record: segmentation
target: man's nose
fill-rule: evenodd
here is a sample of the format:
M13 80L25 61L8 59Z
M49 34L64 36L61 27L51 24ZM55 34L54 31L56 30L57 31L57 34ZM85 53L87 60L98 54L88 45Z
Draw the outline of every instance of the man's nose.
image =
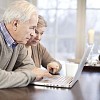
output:
M34 32L33 32L29 35L35 37L36 37L36 33Z

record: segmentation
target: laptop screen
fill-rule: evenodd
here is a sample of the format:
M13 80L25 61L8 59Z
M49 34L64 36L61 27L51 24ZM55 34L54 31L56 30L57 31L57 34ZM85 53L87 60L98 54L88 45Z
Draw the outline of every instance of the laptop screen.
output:
M93 45L87 45L84 53L82 58L78 67L78 69L74 78L73 82L72 83L74 82L75 83L79 78L85 64L87 60L87 59L89 56L93 48Z

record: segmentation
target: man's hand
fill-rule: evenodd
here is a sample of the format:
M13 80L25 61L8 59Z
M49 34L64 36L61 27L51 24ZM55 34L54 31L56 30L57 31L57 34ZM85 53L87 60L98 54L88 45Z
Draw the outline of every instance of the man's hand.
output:
M40 80L44 78L42 77L52 77L52 75L46 70L44 70L40 68L35 67L33 70L33 72L36 76L36 77L35 81L39 81Z
M59 64L56 62L52 62L47 65L47 69L50 73L55 74L59 71Z

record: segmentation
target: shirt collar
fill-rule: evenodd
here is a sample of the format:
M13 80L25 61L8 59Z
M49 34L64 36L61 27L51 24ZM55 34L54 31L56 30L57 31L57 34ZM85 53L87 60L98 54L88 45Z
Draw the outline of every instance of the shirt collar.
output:
M0 23L0 28L6 42L8 46L13 48L16 47L17 44L11 36L6 27L3 21Z

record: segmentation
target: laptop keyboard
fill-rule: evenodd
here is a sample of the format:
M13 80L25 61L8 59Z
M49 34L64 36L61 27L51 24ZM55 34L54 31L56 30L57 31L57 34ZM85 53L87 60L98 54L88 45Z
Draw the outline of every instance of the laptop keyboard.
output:
M70 77L66 76L68 77L63 76L55 75L51 78L45 78L44 77L43 82L47 82L45 83L50 82L52 84L60 84L65 85L63 84L67 85L65 84L72 82L73 77Z

